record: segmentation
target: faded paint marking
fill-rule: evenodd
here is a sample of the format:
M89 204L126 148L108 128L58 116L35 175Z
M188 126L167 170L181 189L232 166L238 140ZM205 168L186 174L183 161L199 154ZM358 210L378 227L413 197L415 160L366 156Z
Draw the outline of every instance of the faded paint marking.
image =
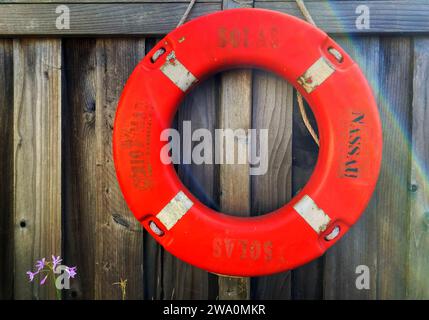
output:
M330 221L330 217L321 209L317 205L309 195L304 195L301 200L294 205L294 208L307 223L319 234L325 231Z
M334 73L335 69L324 57L319 58L303 75L298 78L298 83L305 89L308 94L312 92Z
M198 81L198 79L177 59L174 51L171 51L168 55L165 62L161 67L161 71L179 88L185 93L192 85Z
M234 257L238 257L242 260L250 259L255 261L261 259L268 261L272 260L273 256L273 244L270 240L265 241L246 239L218 238L213 238L213 257L218 258L225 258L229 259Z
M193 205L193 203L181 190L177 194L156 216L163 225L169 230L186 214Z
M359 159L360 155L360 151L362 147L362 135L364 128L364 122L365 114L358 112L352 112L352 119L350 125L348 140L347 152L346 156L345 163L343 171L344 176L350 178L359 178L359 172L361 167ZM351 175L350 172L356 173Z

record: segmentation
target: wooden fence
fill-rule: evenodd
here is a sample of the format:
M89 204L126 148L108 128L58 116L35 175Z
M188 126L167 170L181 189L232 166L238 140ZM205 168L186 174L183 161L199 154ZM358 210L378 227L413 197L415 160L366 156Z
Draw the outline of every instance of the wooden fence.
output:
M372 200L360 221L340 242L319 259L293 271L253 279L219 277L183 263L164 250L144 231L127 208L117 184L112 158L111 137L117 102L126 80L138 62L163 34L175 27L187 6L187 1L173 0L166 2L131 0L126 2L89 0L51 1L0 0L0 299L39 299L54 298L54 291L28 282L26 272L38 258L54 254L64 256L66 264L78 266L78 276L64 295L65 299L120 299L121 293L116 283L122 278L128 280L127 299L231 299L238 298L269 299L372 299L429 298L429 190L428 186L429 136L429 2L424 0L372 1L336 1L306 0L307 7L320 27L331 34L360 65L373 87L383 122L384 151L380 179ZM211 207L234 214L250 212L254 215L265 213L286 203L308 180L317 159L318 149L308 134L297 111L294 89L277 76L258 70L241 70L214 76L197 87L182 104L175 121L180 130L184 120L192 120L193 128L269 128L269 167L266 175L249 177L246 166L178 165L178 173L190 190ZM189 18L239 5L268 8L300 16L294 1L242 1L198 0ZM56 29L55 24L59 2L68 5L71 14L70 29ZM370 289L358 290L355 285L356 267L364 264L370 269ZM356 29L356 7L363 4L370 8L370 29Z

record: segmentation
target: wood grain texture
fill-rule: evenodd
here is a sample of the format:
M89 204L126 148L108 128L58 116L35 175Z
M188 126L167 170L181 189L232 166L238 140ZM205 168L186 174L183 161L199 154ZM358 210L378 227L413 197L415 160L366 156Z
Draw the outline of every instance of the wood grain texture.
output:
M215 299L217 295L217 280L215 276L203 270L190 265L174 257L166 251L164 257L164 275L163 290L165 299ZM216 109L217 93L215 79L216 78L212 77L205 81L188 94L176 113L177 121L177 127L183 140L186 126L190 123L192 132L198 129L207 129L211 132L213 138L216 122ZM216 168L215 164L184 164L183 161L178 166L178 173L181 180L195 196L199 199L206 205L214 209L218 209L218 197ZM212 161L214 163L214 149L212 152L213 156ZM194 147L198 142L193 142ZM181 150L184 152L183 145Z
M0 4L3 3L17 3L24 4L47 3L65 3L63 4L72 3L101 3L99 4L106 3L124 3L122 4L131 3L163 3L167 2L174 3L189 3L189 0L131 0L60 0L62 1L56 0L0 0ZM206 3L204 2L213 3L219 3L223 0L198 0L198 2Z
M163 290L162 281L163 280L162 273L162 269L163 249L149 233L144 229L143 240L144 238L143 258L144 274L143 272L144 294L144 299L149 300L158 300L162 299Z
M427 17L429 10L429 3L425 0L390 0L372 1L350 0L326 1L322 0L314 1L305 0L306 6L318 26L325 31L329 33L410 33L428 32L429 28L429 21ZM303 17L295 2L296 1L265 1L257 0L254 7L276 10L302 18ZM370 29L358 29L356 26L356 20L359 14L355 13L358 6L363 4L368 6L370 10Z
M297 194L305 185L310 178L317 161L318 155L318 147L307 130L300 114L295 93L294 98L293 118L292 167L292 187L293 195ZM322 257L296 269L292 270L292 299L297 300L311 300L323 298L323 269L324 265ZM317 124L311 111L304 99L304 103L310 123L317 133Z
M13 298L13 262L13 188L13 135L10 133L13 132L13 44L12 40L0 40L0 145L1 149L0 158L0 175L1 179L0 188L0 300Z
M429 157L429 148L428 143L429 131L428 127L429 119L429 90L428 86L429 74L429 40L426 38L414 38L414 57L412 119L412 153L411 184L418 188L410 197L411 202L409 231L410 235L408 268L407 273L407 298L414 299L429 299L429 255L427 254L429 251L429 181L428 179L429 167L428 161Z
M55 291L52 286L39 286L38 282L29 283L25 272L33 268L35 260L53 255L61 255L61 75L62 71L61 46L60 40L54 39L34 40L23 39L14 41L14 207L15 251L15 299L55 299Z
M325 254L324 277L324 299L375 299L377 290L376 282L377 268L377 252L373 249L377 247L377 212L374 207L374 201L368 207L356 225L352 227L346 235L332 248ZM358 64L373 87L376 88L379 83L379 67L380 45L378 37L364 37L352 39L345 37L339 37L335 39L339 44ZM368 266L370 274L370 285L369 289L358 289L356 286L356 279L361 273L356 274L356 268L361 265Z
M219 128L224 129L230 129L234 130L239 129L243 130L244 135L234 139L235 156L234 159L236 164L226 164L220 165L220 207L221 211L234 215L241 216L249 216L251 207L250 202L251 193L250 186L249 164L237 164L239 156L247 160L247 151L248 131L251 127L252 93L252 70L246 70L244 71L229 71L222 74L219 115ZM219 278L219 299L248 299L250 295L250 278L222 277ZM239 143L243 147L240 152ZM225 152L232 152L232 150L226 150Z
M220 98L218 128L235 130L237 129L246 130L245 136L234 138L234 163L238 163L239 156L247 159L247 147L240 150L239 145L248 142L247 130L251 128L252 106L252 71L248 70L236 71L224 72L221 76L220 91ZM225 164L219 166L220 202L220 211L239 216L249 216L251 211L251 190L249 170L249 164ZM219 287L219 299L230 300L250 298L250 278L244 278L220 276L218 281ZM253 0L248 1L222 0L222 10L238 8L253 7Z
M234 147L234 164L225 164L220 166L220 205L222 212L240 216L250 216L250 187L249 164L237 164L239 159L248 159L247 153L248 131L251 127L252 81L252 70L246 70L241 72L233 71L224 72L222 75L219 124L219 128L223 129L240 130L236 136ZM224 154L233 150L224 150ZM239 149L239 144L245 145Z
M36 259L53 254L63 254L67 264L78 266L78 277L64 296L70 299L120 299L120 288L112 284L123 278L128 279L127 299L177 299L214 298L297 299L335 298L368 299L429 298L428 269L428 182L427 113L428 37L404 38L338 37L339 42L358 62L369 79L377 96L383 125L384 145L382 171L375 194L362 218L338 244L328 251L325 256L286 274L251 279L221 279L185 264L165 252L141 227L127 208L117 184L111 154L111 132L118 98L129 75L147 48L143 39L63 39L63 50L59 39L16 39L0 39L0 143L3 151L0 160L0 298L55 298L53 292L28 283L25 272L32 267ZM202 201L215 208L235 214L262 213L288 201L288 187L294 195L308 180L317 159L317 148L303 125L296 104L293 111L292 172L288 168L289 143L287 126L279 126L283 116L288 123L287 110L278 107L290 99L289 90L277 77L257 71L252 78L250 71L234 71L221 76L221 93L217 97L213 78L191 93L179 113L179 119L190 119L202 127L210 125L245 128L261 124L273 129L271 163L267 175L250 179L244 168L224 165L217 169L191 165L178 168L181 178ZM376 15L372 23L383 23L383 29L370 29L380 33L402 30L418 33L428 22L419 23L420 15L427 15L426 2L420 1L416 9L417 20L408 21L406 15L413 16L412 7L399 0L395 9L392 1L371 1ZM340 19L318 0L306 0L307 5L322 25L338 31L338 20L350 29L355 16L352 1L329 1ZM355 290L356 265L369 265L371 275L371 290ZM286 8L294 5L293 1L260 1L258 6ZM161 23L166 32L183 13L177 9ZM220 101L219 113L209 108ZM216 184L219 180L223 192L220 197ZM205 3L200 4L220 6L220 1ZM4 14L4 4L0 4L0 19ZM128 7L118 2L111 8ZM151 24L152 16L146 19L142 24ZM95 1L86 2L87 6L96 6ZM155 34L157 21L150 28ZM123 15L132 9L125 9L118 14ZM135 34L146 31L136 27ZM288 182L292 173L292 186ZM265 112L258 112L259 105Z
M283 206L291 199L292 191L292 130L293 98L293 87L281 78L273 74L258 70L253 73L253 93L252 128L259 130L268 130L268 167L265 173L261 170L261 175L253 175L251 179L252 209L252 215L259 215L270 212ZM279 274L252 279L252 299L289 299L291 294L291 272L284 272Z
M95 116L96 108L95 94L96 88L96 44L94 39L70 39L64 41L64 108L64 117L67 121L63 128L63 164L64 226L64 254L67 265L79 266L79 277L71 283L71 289L65 292L67 298L78 299L93 299L95 280L94 276L96 243L95 238L96 208L95 203L97 192L96 158L95 154L96 146Z
M406 292L406 278L409 236L408 232L409 218L409 198L412 193L413 187L409 185L410 173L410 133L411 119L410 115L412 88L412 78L411 42L409 38L382 38L380 44L380 100L379 107L383 128L383 160L378 184L373 198L375 211L377 216L377 248L372 249L377 251L377 299L396 299L405 298Z
M140 34L149 35L166 33L175 27L186 9L188 3L172 1L165 2L117 3L113 0L106 3L89 1L74 3L67 3L71 13L71 28L58 30L54 24L58 15L55 10L59 4L47 0L40 3L25 1L21 3L10 3L11 1L0 1L0 34L6 35L15 34L29 35L42 34L68 35L127 34ZM425 0L392 0L370 1L352 0L326 1L322 0L314 1L306 0L306 4L317 25L328 33L424 33L429 31L429 21L427 17L429 10L429 3ZM303 18L294 1L256 1L254 6L283 12ZM197 2L189 17L191 18L221 10L221 2ZM360 15L355 13L356 8L365 3L370 9L370 28L361 30L356 27L356 18ZM226 8L248 5L249 1L235 1L229 0Z
M145 54L145 39L97 39L96 46L97 75L96 90L96 142L97 176L96 217L96 240L97 244L95 266L95 298L100 299L121 299L120 287L112 284L117 282L121 279L128 279L127 294L127 299L139 299L143 297L143 228L128 209L118 185L112 155L112 133L115 113L120 95L127 79L137 64Z
M187 8L188 3L118 3L96 4L91 3L83 4L67 4L70 11L70 29L57 29L56 20L59 15L55 12L58 4L0 4L0 35L55 35L99 35L103 34L118 35L130 35L135 34L156 35L165 34L174 29ZM220 10L220 4L214 3L202 3L196 2L187 20L206 14Z

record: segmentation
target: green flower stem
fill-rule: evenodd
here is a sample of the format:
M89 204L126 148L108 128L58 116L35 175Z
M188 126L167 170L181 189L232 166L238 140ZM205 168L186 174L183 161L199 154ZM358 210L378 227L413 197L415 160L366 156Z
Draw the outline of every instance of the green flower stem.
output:
M53 264L51 262L47 262L46 265L49 269L50 270L41 270L44 271L51 273L54 280L53 281L53 285L55 289L56 293L56 296L57 300L62 300L62 297L61 290L56 287L56 283L57 277L55 275L53 268Z

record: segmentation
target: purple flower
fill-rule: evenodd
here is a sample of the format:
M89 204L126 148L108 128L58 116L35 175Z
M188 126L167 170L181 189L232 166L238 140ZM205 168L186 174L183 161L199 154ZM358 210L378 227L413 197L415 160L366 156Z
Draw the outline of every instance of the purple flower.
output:
M40 285L44 285L45 281L46 282L48 275L47 275L41 280Z
M61 261L62 263L62 258L61 260L60 256L56 257L53 255L52 254L52 260L54 273L55 271L57 266L60 265Z
M44 267L46 264L46 260L47 259L43 258L40 260L36 261L36 265L35 265L37 269L37 272L41 271Z
M69 278L74 278L76 276L77 272L76 273L77 268L76 266L74 267L66 267L65 270L68 274L68 278L71 279Z
M30 283L31 282L33 281L36 274L38 274L38 272L34 272L28 271L25 273L28 275L29 279Z

